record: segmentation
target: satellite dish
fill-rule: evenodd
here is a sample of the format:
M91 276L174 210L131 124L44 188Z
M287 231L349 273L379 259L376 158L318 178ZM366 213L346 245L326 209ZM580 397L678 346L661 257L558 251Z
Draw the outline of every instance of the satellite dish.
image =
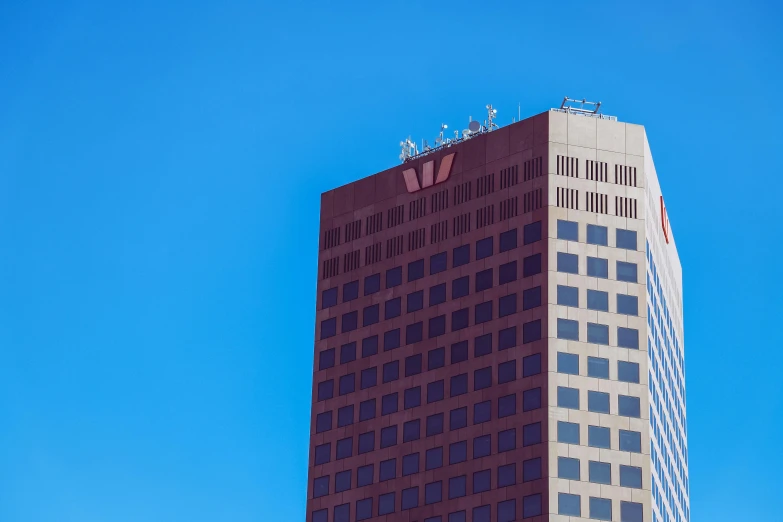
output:
M469 123L469 130L472 132L478 132L480 128L480 124L478 121L474 120Z

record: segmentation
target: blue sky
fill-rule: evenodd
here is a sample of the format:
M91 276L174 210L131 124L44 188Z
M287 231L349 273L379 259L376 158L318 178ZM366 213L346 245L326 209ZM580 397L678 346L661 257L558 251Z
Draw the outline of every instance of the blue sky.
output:
M508 2L394 3L136 2L0 2L0 521L125 522L304 520L319 193L396 164L400 138L434 138L441 122L460 126L490 103L499 109L499 122L542 112L567 96L601 100L607 113L646 126L684 268L687 393L693 521L783 520L778 507L783 419L783 354L777 329L783 306L779 240L782 130L776 110L781 82L781 8L772 2Z

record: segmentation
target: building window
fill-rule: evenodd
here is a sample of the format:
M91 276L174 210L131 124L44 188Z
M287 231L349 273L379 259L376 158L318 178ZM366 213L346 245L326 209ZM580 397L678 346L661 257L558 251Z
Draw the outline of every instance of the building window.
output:
M527 377L541 373L541 353L537 353L529 356L524 357L522 363L523 367L522 374L523 377Z
M327 369L333 367L335 363L335 350L336 349L332 348L327 350L322 351L319 355L319 370Z
M317 400L320 401L331 399L333 397L334 387L334 380L319 382L317 390Z
M638 315L638 298L634 296L622 294L617 294L617 312L620 314L630 315L634 316Z
M347 426L353 424L354 410L354 405L348 405L338 409L338 427L342 427Z
M444 398L444 380L441 380L433 382L427 384L427 402L430 403L439 401Z
M526 518L541 515L542 511L542 499L541 494L536 494L523 497L523 518Z
M474 438L473 443L473 459L482 458L491 454L491 435L483 435ZM486 402L491 403L491 400Z
M476 242L476 260L480 260L493 255L493 237L487 237Z
M380 274L378 273L365 277L364 282L364 295L366 296L378 292L380 289ZM348 295L352 300L358 297L358 281L354 281L354 282L346 284L343 291L343 300L345 301L349 300L346 296ZM356 285L351 288L349 293L347 287L349 285Z
M616 266L617 280L626 282L637 283L637 264L627 262L617 261Z
M631 396L619 395L618 398L618 414L621 416L640 418L640 398Z
M524 238L523 242L525 245L533 243L541 240L542 236L542 232L541 221L537 221L524 226L523 233Z
M374 451L374 432L367 432L359 435L358 440L358 454L362 454Z
M464 361L468 359L468 341L461 341L451 345L451 358L450 363L455 364Z
M332 412L328 411L318 414L316 417L316 433L320 433L331 430L332 426Z
M367 465L361 466L357 469L357 487L361 487L373 484L374 471L374 467L372 463Z
M491 421L491 401L488 400L474 404L474 418L473 425Z
M587 308L592 310L603 311L608 312L608 292L587 289Z
M343 302L348 302L358 298L359 281L357 280L343 284ZM380 281L380 274L376 274L373 276L369 276L365 277L365 295L367 295L367 288L372 289L373 282L372 278L376 276L378 285Z
M637 329L626 328L622 327L618 327L618 346L631 349L639 349L639 334Z
M621 514L620 518L621 522L643 522L643 505L640 503L621 501L620 504L621 510Z
M382 415L388 415L394 413L398 411L398 394L399 393L395 392L390 394L384 395L382 398Z
M609 360L605 358L592 357L588 357L588 376L598 378L605 379L609 379Z
M409 409L414 408L420 406L421 402L421 387L417 385L417 387L406 389L404 393L404 409Z
M528 310L537 307L541 305L541 286L537 286L523 291L523 310Z
M530 411L541 407L541 387L527 390L523 391L523 411ZM511 397L516 397L512 395Z
M640 432L621 430L619 432L619 447L620 451L625 451L637 453L641 453L641 436Z
M600 498L596 497L589 497L589 503L590 519L605 520L609 521L612 520L612 504L611 499Z
M315 447L314 457L314 461L315 465L324 464L330 462L331 458L331 443L326 443Z
M517 265L516 261L513 261L499 266L499 284L502 285L507 283L512 282L517 280Z
M492 288L493 284L493 270L494 269L490 268L476 273L475 280L475 291L480 292Z
M517 309L517 294L516 293L508 295L499 298L499 317L504 317L516 313ZM491 320L491 312L490 312L488 320ZM479 324L478 319L475 324Z
M513 229L508 231L501 233L499 237L500 247L500 252L503 252L511 250L517 247L517 229Z
M335 478L335 493L342 492L351 489L351 475L352 471L350 469L336 473Z
M561 252L557 252L557 271L565 273L578 274L578 255L574 254L570 254Z
M394 350L400 346L400 329L398 328L384 333L384 351Z
M446 301L446 283L442 283L429 288L429 306L434 306L442 303Z
M573 409L579 409L579 390L575 388L557 386L557 403L558 407Z
M425 485L425 505L433 504L442 501L442 481L439 481L431 483ZM438 517L434 519L439 522L441 517Z
M334 515L333 522L350 522L350 504L346 503L334 507Z
M449 499L452 499L466 496L466 475L461 476L453 477L449 479Z
M516 449L516 433L515 428L511 428L498 433L498 452L503 452L510 451Z
M452 299L457 299L465 296L469 294L469 276L464 276L459 278L452 281Z
M482 493L491 489L491 470L481 470L473 473L473 487L472 494Z
M541 273L541 253L528 256L523 259L523 277L529 277Z
M588 446L593 447L606 449L610 449L610 429L607 427L590 426L588 428Z
M444 418L443 413L439 413L428 416L426 420L426 437L437 435L443 433L444 423Z
M580 444L579 424L562 421L558 421L557 426L557 441L560 442L570 444Z
M385 383L393 381L399 379L399 361L391 361L384 364L383 367L383 382Z
M336 318L332 318L321 321L321 339L324 339L332 337L336 334Z
M313 498L318 498L329 494L329 484L330 478L328 475L321 477L315 478L313 482Z
M378 516L381 516L393 513L395 512L395 492L390 492L379 496L378 509Z
M362 340L362 358L369 357L378 353L378 336L372 336Z
M451 443L449 447L449 465L467 461L467 441L461 441L459 442Z
M447 252L440 252L442 253L435 254L430 257L430 275L436 274L446 270L447 268Z
M637 250L637 235L636 231L626 230L617 228L616 233L616 247L626 249L633 250Z
M407 295L407 313L414 312L423 309L423 289L418 291L414 292Z
M388 269L386 272L386 289L398 286L402 284L402 268L403 267L399 266L394 268Z
M373 399L369 399L360 403L359 414L359 422L375 418L376 414L376 400L374 397Z
M375 304L364 308L363 311L363 319L362 323L363 327L375 324L379 321L379 304Z
M386 301L384 309L384 319L390 319L401 315L401 297L396 298L388 301Z
M352 442L352 437L342 439L338 440L336 446L336 459L338 460L348 458L352 456L352 451L353 447Z
M310 522L327 522L328 518L328 509L323 509L315 511L314 510L312 517L312 521Z
M418 322L413 324L406 326L406 344L413 344L419 342L423 339L423 322Z
M467 393L468 389L468 379L467 373L463 373L455 376L452 376L450 380L450 397L461 395Z
M636 383L640 383L639 376L639 365L636 363L627 362L623 361L618 361L618 380L623 382Z
M498 350L505 350L516 346L516 327L512 327L501 330L498 334Z
M358 500L356 503L356 520L361 521L366 520L372 517L372 508L373 498L365 498L367 499Z
M558 477L571 480L580 480L580 462L578 458L558 457Z
M560 339L579 341L579 331L578 322L575 320L571 320L559 318L557 320L557 337Z
M589 481L593 483L605 484L610 485L611 483L611 465L607 463L595 461L589 461Z
M541 441L541 423L539 422L524 425L522 430L523 440L523 447L525 447L540 443Z
M558 514L568 516L572 516L581 517L581 500L579 495L564 493L558 493Z
M522 466L522 481L525 482L540 479L542 475L541 470L541 457L523 461Z
M404 367L405 365L405 377L421 373L422 369L422 354L416 354L405 358Z
M446 315L441 315L429 319L428 330L428 338L433 338L445 334L446 326Z
M620 473L620 486L625 487L640 489L642 488L642 468L632 466L620 465L619 469Z
M561 352L557 352L557 372L566 374L577 375L579 374L579 358L577 354L573 354Z
M498 384L502 384L516 380L516 360L511 360L506 362L498 364Z
M467 407L461 407L450 411L450 430L455 430L463 428L467 426Z
M587 243L592 244L604 246L608 246L608 231L607 227L603 226L587 224Z
M516 500L514 499L507 500L498 502L497 507L497 522L513 522L516 518Z
M396 459L390 459L381 462L379 469L379 481L381 482L389 480L396 478Z
M542 320L539 319L523 324L523 344L525 344L536 341L541 339L541 321Z
M480 324L492 320L493 316L493 305L492 301L488 301L483 303L477 304L475 307L475 315L474 320L475 324Z
M498 398L498 418L502 418L510 416L516 413L516 394L511 394ZM538 407L540 407L540 390L539 393L539 401Z
M574 307L579 307L578 292L578 288L569 286L561 285L557 285L557 304L560 305Z
M381 440L380 445L381 449L393 446L397 444L397 426L389 426L381 429Z
M498 488L510 486L516 484L516 467L515 463L510 463L512 464L502 465L497 468L497 486ZM530 462L529 460L524 462Z
M402 459L402 477L406 476L420 472L419 471L419 453L412 453L414 454L405 455Z
M587 323L587 335L588 333L587 341L590 343L600 344L605 345L609 345L609 332L608 325L605 325L593 323Z
M474 340L474 357L480 357L492 353L492 334L488 333L477 337Z
M337 293L338 291L337 286L329 289L322 291L322 300L321 305L322 309L324 308L328 308L337 304Z
M448 517L448 522L466 522L466 513L464 510L458 512L450 513ZM474 522L480 522L475 516L475 507L474 510L474 519L473 517Z
M418 259L420 260L413 261L408 264L408 282L410 282L422 278L424 275L424 259Z
M358 324L358 311L353 311L342 315L341 322L342 326L341 329L341 333L352 331L356 329Z
M339 384L339 395L345 395L351 393L355 391L355 374L352 373L344 376L340 377Z
M578 241L578 223L576 222L557 219L557 238L570 241Z
M470 262L470 245L463 245L453 249L452 264L453 268L467 264Z
M589 257L588 255L587 262L587 275L590 276L600 278L608 278L608 260L603 258Z
M442 467L443 463L443 447L438 447L427 450L425 454L425 470L429 470L436 469Z

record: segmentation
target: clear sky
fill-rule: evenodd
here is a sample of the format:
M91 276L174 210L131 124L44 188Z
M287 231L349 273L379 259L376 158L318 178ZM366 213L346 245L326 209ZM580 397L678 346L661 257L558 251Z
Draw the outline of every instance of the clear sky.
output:
M783 211L781 169L782 9L773 2L429 2L423 7L407 3L187 2L0 1L0 521L9 522L304 521L320 192L397 164L400 138L434 138L442 121L456 128L494 103L502 125L518 112L527 117L559 104L564 95L603 101L606 113L646 126L684 268L686 374L693 521L783 520L779 503L783 454L783 345L778 331L783 311L780 230Z

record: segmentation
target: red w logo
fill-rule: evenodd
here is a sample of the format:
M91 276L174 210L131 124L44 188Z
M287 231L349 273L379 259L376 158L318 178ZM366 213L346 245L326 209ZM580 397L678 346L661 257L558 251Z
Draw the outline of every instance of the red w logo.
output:
M665 239L667 244L669 243L669 221L664 203L663 195L660 197L661 211L661 224Z
M449 178L455 153L452 153L442 158L436 177L434 175L434 159L423 164L422 169L422 179L420 184L415 168L410 168L403 171L404 178L408 192L413 193L430 186L444 182Z

